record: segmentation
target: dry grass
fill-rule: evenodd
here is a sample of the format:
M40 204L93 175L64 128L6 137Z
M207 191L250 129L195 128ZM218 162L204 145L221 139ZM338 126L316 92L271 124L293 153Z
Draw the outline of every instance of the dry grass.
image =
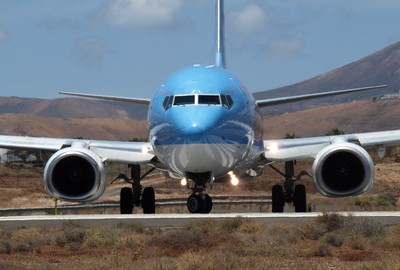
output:
M226 219L218 222L214 221L197 222L181 228L146 228L137 224L124 224L114 227L97 227L85 228L76 223L67 222L62 227L7 229L0 226L0 269L137 269L294 269L399 269L400 265L397 258L400 253L400 226L386 227L379 223L367 219L326 214L312 222L296 224L266 224L241 218Z

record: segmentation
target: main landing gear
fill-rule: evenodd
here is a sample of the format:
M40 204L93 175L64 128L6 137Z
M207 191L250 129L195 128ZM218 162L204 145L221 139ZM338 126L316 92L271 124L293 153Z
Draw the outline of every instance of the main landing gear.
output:
M295 186L295 182L305 175L310 176L307 172L302 171L298 176L294 176L294 161L285 162L285 173L282 172L275 167L269 164L269 166L284 177L285 181L283 186L279 185L274 185L272 188L272 212L277 213L283 213L285 203L289 204L293 204L295 208L295 212L306 212L307 208L306 199L306 190L304 185L299 184Z
M210 213L213 205L211 197L207 194L204 193L206 186L207 182L211 179L211 173L187 173L187 177L194 181L194 186L190 188L192 192L187 201L187 207L190 213Z
M142 176L140 176L140 165L130 165L131 171L131 178L128 178L126 175L120 174L113 182L118 179L122 179L133 186L131 188L127 187L122 188L120 194L120 214L133 214L133 207L142 207L144 214L155 214L155 195L154 188L150 187L144 188L142 193L141 180L156 169L154 168L151 169Z

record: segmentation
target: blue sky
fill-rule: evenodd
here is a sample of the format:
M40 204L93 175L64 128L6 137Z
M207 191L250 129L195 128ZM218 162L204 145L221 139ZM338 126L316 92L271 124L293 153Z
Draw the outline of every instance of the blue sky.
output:
M178 69L194 64L213 64L214 43L214 0L38 0L0 0L0 96L56 98L60 90L145 98L151 98L159 84L170 74ZM399 19L400 1L395 0L227 0L225 6L227 63L228 69L238 76L252 92L270 89L301 81L349 63L400 40Z

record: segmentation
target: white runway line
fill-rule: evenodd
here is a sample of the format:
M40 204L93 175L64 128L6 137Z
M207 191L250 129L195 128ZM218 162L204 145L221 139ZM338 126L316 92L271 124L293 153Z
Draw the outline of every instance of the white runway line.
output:
M241 217L255 220L266 223L284 223L303 222L310 221L323 214L318 212L312 213L237 213L215 214L162 214L146 215L142 214L124 215L109 215L105 214L99 215L66 215L52 216L48 215L44 216L18 216L0 217L0 224L7 227L47 226L59 226L68 221L74 221L78 222L83 226L92 226L97 225L101 226L116 225L122 223L139 223L148 226L160 227L167 226L180 226L197 221L210 220L221 220L227 218ZM359 217L367 217L381 222L386 225L400 224L400 212L394 211L389 212L334 212L341 215L349 215Z

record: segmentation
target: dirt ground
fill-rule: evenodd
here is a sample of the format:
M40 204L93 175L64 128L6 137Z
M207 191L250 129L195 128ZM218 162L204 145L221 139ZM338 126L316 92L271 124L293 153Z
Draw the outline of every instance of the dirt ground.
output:
M304 179L303 184L305 184L308 192L308 202L316 207L315 211L344 210L359 210L363 209L370 210L395 210L400 198L400 185L398 185L398 176L400 172L400 164L389 160L383 163L379 163L374 167L376 168L374 189L365 195L352 198L340 199L333 199L327 198L315 193L313 186L310 179ZM29 167L9 168L11 167L0 166L0 208L50 207L54 207L54 202L50 196L43 190L42 170ZM242 179L238 187L232 187L230 183L214 184L208 191L210 195L214 197L223 196L251 196L258 197L271 195L271 187L275 184L281 182L281 176L269 168L266 168L263 175L257 178L246 179ZM143 186L153 186L156 191L156 199L185 198L191 193L185 187L181 187L178 181L165 177L164 174L158 172L151 175L143 182ZM128 185L125 182L110 184L115 175L126 172L125 166L112 166L108 173L108 183L105 194L98 200L94 203L107 202L118 202L120 188ZM304 163L299 163L296 169L297 171L311 169L311 163ZM59 205L68 204L72 204L69 202L58 202Z

